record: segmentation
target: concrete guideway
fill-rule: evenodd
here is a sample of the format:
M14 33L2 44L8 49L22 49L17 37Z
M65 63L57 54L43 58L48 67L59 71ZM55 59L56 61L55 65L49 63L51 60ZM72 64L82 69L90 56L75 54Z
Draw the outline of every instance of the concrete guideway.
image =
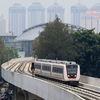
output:
M95 90L100 93L100 79L98 78L90 77L81 75L80 81L80 85L82 85L82 87L91 88L89 89Z
M90 84L91 85L96 86L100 88L100 79L99 78L89 77L81 75L81 77L80 81L84 83Z
M12 70L12 72L6 69L8 65L6 64L8 63L4 63L3 65L2 63L2 67L1 69L2 73L2 77L7 81L17 87L22 88L20 89L25 90L42 98L46 100L85 100L83 99L74 93L68 90L66 90L57 86L53 85L49 83L36 78L32 79L34 78L26 75L25 75L17 73L14 73ZM32 58L20 58L18 59L14 59L10 61L9 62L9 66L15 62L19 61L32 60ZM26 68L28 66L27 64ZM33 99L28 99L31 100Z

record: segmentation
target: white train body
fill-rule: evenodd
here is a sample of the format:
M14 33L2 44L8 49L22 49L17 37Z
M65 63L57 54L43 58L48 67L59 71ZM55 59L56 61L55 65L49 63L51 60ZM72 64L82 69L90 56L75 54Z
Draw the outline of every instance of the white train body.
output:
M70 65L70 62L67 62L63 61L65 62L61 61L55 62L54 63L50 61L49 62L47 61L48 62L44 61L46 62L40 61L35 61L34 65L35 69L35 74L51 78L58 80L60 80L66 82L71 82L68 84L72 84L70 83L77 85L80 79L80 66L74 62L73 64L73 61Z

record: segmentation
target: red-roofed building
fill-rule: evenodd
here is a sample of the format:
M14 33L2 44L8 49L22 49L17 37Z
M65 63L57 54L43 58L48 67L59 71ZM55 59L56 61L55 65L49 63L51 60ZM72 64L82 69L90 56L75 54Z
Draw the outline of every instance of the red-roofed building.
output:
M100 19L100 16L97 16L96 19Z
M97 27L100 27L98 26L100 22L98 21L98 17L100 21L100 12L89 10L81 17L81 26L88 29L91 29L95 28L95 32L100 32Z
M94 16L98 14L96 13L98 12L89 10L83 15L87 16L91 16L94 15Z

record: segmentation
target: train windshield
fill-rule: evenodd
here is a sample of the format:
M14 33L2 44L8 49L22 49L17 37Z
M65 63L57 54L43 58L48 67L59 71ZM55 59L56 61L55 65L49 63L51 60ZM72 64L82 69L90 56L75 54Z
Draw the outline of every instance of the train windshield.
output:
M74 77L77 73L77 65L67 65L67 73L69 77Z

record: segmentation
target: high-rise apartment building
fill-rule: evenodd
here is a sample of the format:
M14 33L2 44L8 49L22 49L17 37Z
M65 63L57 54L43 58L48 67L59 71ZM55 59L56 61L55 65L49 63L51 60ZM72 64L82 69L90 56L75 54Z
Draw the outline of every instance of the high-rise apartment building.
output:
M95 16L95 23L96 23L95 27L94 27L96 32L99 33L100 32L100 3L96 3L98 4L94 4L91 8L91 10L94 10L99 13L99 14L96 18Z
M100 24L100 12L92 11L93 10L88 10L81 18L81 26L87 29L91 29L95 28L95 32L98 32L96 33L100 32L100 28L99 30Z
M9 28L9 31L16 35L20 35L25 28L26 24L25 20L26 22L25 17L26 11L25 7L21 6L22 5L17 3L15 4L11 7L9 9L9 26L8 24Z
M0 34L2 35L6 33L6 19L5 21L3 14L0 18Z
M98 3L94 5L91 7L91 10L99 11L100 13L100 3Z
M61 6L60 7L56 1L54 4L47 8L47 21L54 21L55 20L55 16L58 15L58 16L63 23L64 21L64 13L65 9Z
M100 16L97 16L96 19L96 24L95 31L98 33L100 33Z
M71 22L72 24L80 26L81 24L81 16L85 13L87 13L85 12L89 9L87 7L83 5L79 2L78 4L71 7Z
M95 23L96 25L95 20L96 15L97 17L97 12L89 10L81 17L81 26L85 28L90 29L94 28L95 25L96 27Z
M28 27L29 27L40 24L45 23L45 8L40 4L42 3L37 2L33 2L33 3L28 9Z

